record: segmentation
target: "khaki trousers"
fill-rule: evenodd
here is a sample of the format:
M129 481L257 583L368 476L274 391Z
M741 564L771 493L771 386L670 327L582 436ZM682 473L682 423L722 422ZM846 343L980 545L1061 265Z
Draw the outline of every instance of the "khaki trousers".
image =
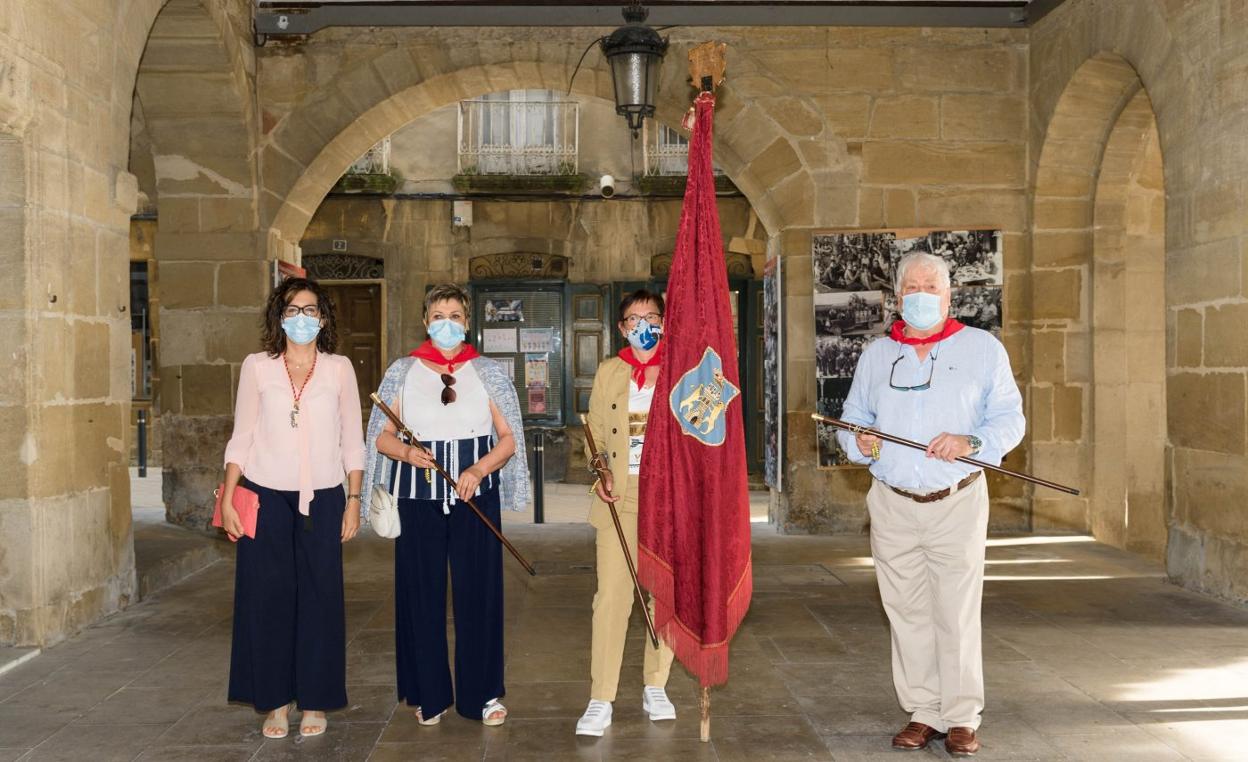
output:
M590 516L591 524L596 528L597 572L598 587L593 602L591 660L591 699L613 702L616 698L629 621L636 596L617 534L608 509L596 501ZM668 679L674 654L664 642L656 649L646 635L643 672L645 685L664 687ZM617 509L633 561L637 563L638 529L637 497L639 490L638 478L630 475L628 488Z
M877 480L868 493L871 545L880 593L891 626L892 670L897 696L901 707L912 714L911 721L923 723L943 733L954 727L978 728L984 704L982 657L981 609L986 538L989 508L986 479L981 476L971 485L942 500L922 505L896 493Z

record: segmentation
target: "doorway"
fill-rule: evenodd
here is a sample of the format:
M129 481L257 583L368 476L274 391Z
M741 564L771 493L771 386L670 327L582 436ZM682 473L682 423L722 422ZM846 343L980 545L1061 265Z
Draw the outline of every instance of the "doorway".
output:
M355 370L362 409L369 410L368 395L377 390L381 379L385 354L385 289L381 280L359 280L355 281L322 281L336 308L339 338L338 352L351 360Z

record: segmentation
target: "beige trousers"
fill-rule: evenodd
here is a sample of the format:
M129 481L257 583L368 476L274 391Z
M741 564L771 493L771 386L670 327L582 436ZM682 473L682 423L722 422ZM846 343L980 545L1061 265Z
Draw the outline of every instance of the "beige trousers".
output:
M593 601L591 659L591 699L612 702L616 698L629 621L636 596L617 534L608 509L596 502L589 519L596 529L597 571L598 588ZM664 642L656 649L646 635L643 670L645 685L664 687L668 679L674 654ZM637 476L630 476L628 489L624 497L616 506L633 561L637 563L638 527L637 498L639 488Z
M924 504L914 502L875 480L868 494L871 545L880 593L891 627L893 677L898 700L914 722L924 723L942 733L953 727L978 728L984 704L981 627L981 606L989 504L985 477L980 477L971 485L942 500Z

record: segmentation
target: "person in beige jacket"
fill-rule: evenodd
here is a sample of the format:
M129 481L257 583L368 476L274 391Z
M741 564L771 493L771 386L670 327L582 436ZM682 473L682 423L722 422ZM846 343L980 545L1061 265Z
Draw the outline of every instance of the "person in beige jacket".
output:
M638 480L647 419L663 352L661 338L664 308L662 296L642 289L624 297L619 307L617 328L630 344L616 357L604 361L597 370L591 394L588 421L595 439L609 463L610 475L594 484L590 521L597 531L597 591L593 601L590 702L576 726L576 735L601 736L611 723L628 626L635 598L633 585L606 500L614 503L634 561L638 553ZM642 708L652 721L675 720L675 709L664 691L674 654L665 643L656 648L647 638L645 643Z

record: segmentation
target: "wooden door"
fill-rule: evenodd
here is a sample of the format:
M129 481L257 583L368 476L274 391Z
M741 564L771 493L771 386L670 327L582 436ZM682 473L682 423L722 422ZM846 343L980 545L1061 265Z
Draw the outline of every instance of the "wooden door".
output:
M382 312L381 285L376 283L325 285L335 306L338 325L339 340L338 353L350 358L353 363L359 388L362 409L367 410L371 407L368 395L378 388L382 373L381 338L383 317Z

